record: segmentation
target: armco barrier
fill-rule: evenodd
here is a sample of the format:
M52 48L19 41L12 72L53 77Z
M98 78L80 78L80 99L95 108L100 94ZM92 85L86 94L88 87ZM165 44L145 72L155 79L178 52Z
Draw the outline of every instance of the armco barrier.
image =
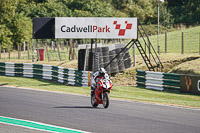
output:
M23 77L37 78L42 79L46 79L51 80L70 85L77 86L90 86L90 74L92 74L88 71L79 71L75 69L63 68L63 67L48 65L35 64L23 63L8 63L0 62L0 75L10 76Z
M169 89L176 90L180 90L180 74L168 73L159 72L147 71L143 71L137 70L137 86L142 87L144 87L150 89L160 90Z

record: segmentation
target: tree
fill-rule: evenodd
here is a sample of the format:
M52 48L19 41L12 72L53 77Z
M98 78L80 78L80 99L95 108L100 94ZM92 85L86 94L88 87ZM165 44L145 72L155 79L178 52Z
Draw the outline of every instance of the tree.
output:
M8 48L8 44L12 44L12 40L11 42L12 36L12 32L7 28L5 24L1 24L3 25L0 25L0 49L3 48L5 49Z
M3 23L7 24L11 22L12 17L14 17L17 3L18 3L18 0L0 0L0 16L1 16L0 20L1 24Z
M147 23L147 20L153 18L154 16L154 8L152 2L149 0L139 0L135 1L129 1L124 7L124 13L125 11L128 15L129 14L130 17L137 17L140 21L142 23Z
M12 35L13 35L10 29L11 29L10 24L11 26L12 19L15 15L16 6L18 2L18 0L0 0L0 17L1 15L0 22L0 44L1 48L8 48L8 44L12 44Z
M200 1L198 0L175 0L177 1L172 0L168 0L168 8L170 9L173 16L175 20L175 23L184 23L188 25L194 24L197 23L197 25L200 21L200 8L199 4L200 6Z
M106 1L92 0L81 0L83 1L77 0L71 0L71 1L67 3L68 8L72 10L73 13L72 16L79 17L84 17L82 16L87 17L85 16L90 17L102 17L115 16L115 14L114 10L115 10L111 4L110 3L106 3Z
M161 4L160 7L160 24L164 26L169 27L174 23L174 19L172 15L173 14L171 14L169 9L167 9L167 5L165 4Z
M26 17L25 17L23 13L19 14L16 14L14 18L13 17L12 25L13 41L16 45L18 43L20 44L24 42L25 41L29 41L32 37L32 22L30 18Z

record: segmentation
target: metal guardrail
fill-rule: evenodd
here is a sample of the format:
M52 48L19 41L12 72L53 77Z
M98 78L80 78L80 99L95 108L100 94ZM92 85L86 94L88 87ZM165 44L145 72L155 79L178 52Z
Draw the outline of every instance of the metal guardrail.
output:
M175 90L180 90L180 74L168 73L159 72L147 71L143 71L137 70L137 77L136 75L137 79L137 86L142 87L149 88L147 89L162 90L166 89Z
M21 77L25 77L34 78L51 80L66 84L75 86L79 86L83 87L90 86L91 81L90 76L91 72L89 71L79 71L75 69L59 67L60 66L45 65L39 64L21 63L10 63L0 62L0 75L9 76Z

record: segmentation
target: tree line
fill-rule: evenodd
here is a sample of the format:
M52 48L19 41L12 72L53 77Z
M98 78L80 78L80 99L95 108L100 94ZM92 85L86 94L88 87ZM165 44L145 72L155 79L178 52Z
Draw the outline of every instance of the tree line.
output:
M32 37L32 19L35 17L137 17L143 25L152 25L157 24L157 5L158 0L0 0L0 47L5 49L8 48L8 44L11 44L12 48L15 48L18 44L22 44L24 42L30 42ZM189 25L198 24L200 20L200 0L165 0L165 2L160 4L160 23L163 27L168 28L173 26L173 24L178 24L183 23ZM149 34L155 34L155 31L151 33L151 30L148 30Z

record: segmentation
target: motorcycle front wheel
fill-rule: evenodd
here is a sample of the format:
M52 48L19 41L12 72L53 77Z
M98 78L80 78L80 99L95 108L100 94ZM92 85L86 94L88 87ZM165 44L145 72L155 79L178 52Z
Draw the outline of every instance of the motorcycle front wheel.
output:
M108 108L109 104L109 95L106 91L103 96L103 106L104 108Z
M93 94L91 94L91 104L93 107L97 107L98 105L99 104L95 103L96 99L95 101L95 95Z

